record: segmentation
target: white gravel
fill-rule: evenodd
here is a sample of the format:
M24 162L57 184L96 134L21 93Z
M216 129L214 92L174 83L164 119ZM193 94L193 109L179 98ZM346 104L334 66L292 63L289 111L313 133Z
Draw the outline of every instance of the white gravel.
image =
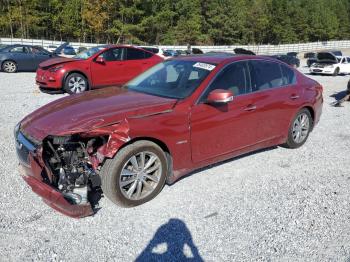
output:
M350 102L345 103L343 107L335 108L328 105L335 99L330 96L346 89L348 76L329 77L325 76L313 77L323 85L325 102L322 119L304 146L296 150L277 148L239 158L198 172L164 189L153 201L132 209L119 208L104 198L100 201L101 209L95 216L76 220L61 215L45 205L29 188L19 176L12 132L14 125L28 113L49 102L63 96L42 94L34 87L34 73L0 74L0 172L0 261L132 261L139 257L139 261L166 260L183 260L187 257L192 257L196 260L215 261L350 261Z

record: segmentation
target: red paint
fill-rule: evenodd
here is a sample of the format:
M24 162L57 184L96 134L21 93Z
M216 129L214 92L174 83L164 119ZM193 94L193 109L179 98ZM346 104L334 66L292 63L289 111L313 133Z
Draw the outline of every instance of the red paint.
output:
M42 167L40 167L34 157L30 153L29 157L29 161L32 169L22 168L23 172L24 170L23 178L36 194L40 196L46 204L63 214L75 218L79 218L89 216L93 214L93 211L90 204L80 205L73 205L68 202L61 193L49 185L43 182L41 177Z
M40 142L48 135L63 135L75 133L85 136L109 135L109 140L105 145L98 149L99 154L108 158L113 157L125 143L131 143L136 139L149 139L166 146L172 158L173 174L168 180L172 182L187 173L198 168L239 155L263 148L281 144L286 141L289 127L295 115L301 108L309 107L314 116L314 123L317 124L320 118L323 103L322 90L320 84L296 71L297 85L272 89L232 97L234 101L220 104L197 103L201 95L211 81L226 64L236 61L254 59L276 60L255 56L194 56L175 59L191 60L202 62L217 63L216 67L196 90L192 95L182 100L178 100L159 97L134 92L119 88L108 88L72 96L57 100L43 107L26 117L21 124L22 132ZM226 98L233 94L223 90L212 93L212 98ZM92 159L95 168L98 164L98 159ZM291 99L296 96L300 98Z
M65 79L69 74L74 72L83 74L88 80L90 88L92 89L105 86L116 85L122 85L132 79L132 78L163 60L162 58L145 50L142 50L152 55L151 57L143 59L135 60L109 61L99 58L102 53L115 48L123 48L140 49L134 47L121 45L117 46L112 45L107 48L96 53L96 54L85 60L72 58L56 58L50 59L40 64L36 74L36 83L42 88L49 91L57 91L62 89ZM49 70L59 66L63 66L63 67L54 72Z

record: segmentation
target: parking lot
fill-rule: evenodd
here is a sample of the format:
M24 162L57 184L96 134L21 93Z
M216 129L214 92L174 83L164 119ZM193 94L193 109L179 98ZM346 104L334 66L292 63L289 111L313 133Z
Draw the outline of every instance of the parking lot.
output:
M47 103L66 95L51 95L40 93L34 84L35 73L24 73L10 74L0 73L0 135L0 180L2 188L0 192L0 261L37 261L124 261L181 260L188 258L198 261L286 260L291 261L350 261L350 102L345 102L343 107L336 108L328 105L345 89L350 76L311 76L324 86L324 105L322 118L304 146L296 150L291 150L280 147L273 148L251 154L200 170L170 186L166 186L155 199L141 206L129 209L120 208L104 198L100 201L100 210L92 217L77 220L66 217L54 211L40 200L20 178L13 140L13 128L25 115ZM307 68L301 68L302 72L307 72Z

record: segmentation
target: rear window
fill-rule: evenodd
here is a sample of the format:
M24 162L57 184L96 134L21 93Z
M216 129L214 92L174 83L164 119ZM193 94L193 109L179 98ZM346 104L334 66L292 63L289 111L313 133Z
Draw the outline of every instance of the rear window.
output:
M132 48L127 48L127 55L126 59L129 60L135 60L142 59L146 58L146 55L144 51Z
M156 54L160 51L159 50L158 48L148 47L140 47L143 49L153 53Z
M280 87L284 85L284 82L281 69L279 63L272 62L268 61L263 61L257 60L255 61L251 61L249 62L252 81L252 86L253 92L255 91L259 91L273 88Z
M292 85L296 84L296 75L294 71L290 68L284 65L280 65L281 67L282 72L283 76L283 85Z

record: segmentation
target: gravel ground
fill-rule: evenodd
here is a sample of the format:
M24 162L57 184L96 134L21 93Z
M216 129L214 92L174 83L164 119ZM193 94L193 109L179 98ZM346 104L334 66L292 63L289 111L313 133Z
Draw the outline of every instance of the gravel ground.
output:
M57 213L43 203L20 178L17 168L12 129L17 122L30 112L51 101L63 96L42 94L34 87L34 73L0 74L0 131L1 135L0 144L0 182L2 186L0 206L0 261L126 261L175 260L180 261L191 257L195 260L216 261L350 261L350 163L349 159L350 145L350 103L345 103L343 107L335 108L328 105L335 99L330 96L345 90L349 76L330 77L326 76L314 76L324 87L325 104L322 119L304 146L296 150L290 150L279 147L232 160L200 171L164 189L154 200L141 206L130 209L119 208L104 198L100 201L101 209L95 216L79 220L71 219Z

